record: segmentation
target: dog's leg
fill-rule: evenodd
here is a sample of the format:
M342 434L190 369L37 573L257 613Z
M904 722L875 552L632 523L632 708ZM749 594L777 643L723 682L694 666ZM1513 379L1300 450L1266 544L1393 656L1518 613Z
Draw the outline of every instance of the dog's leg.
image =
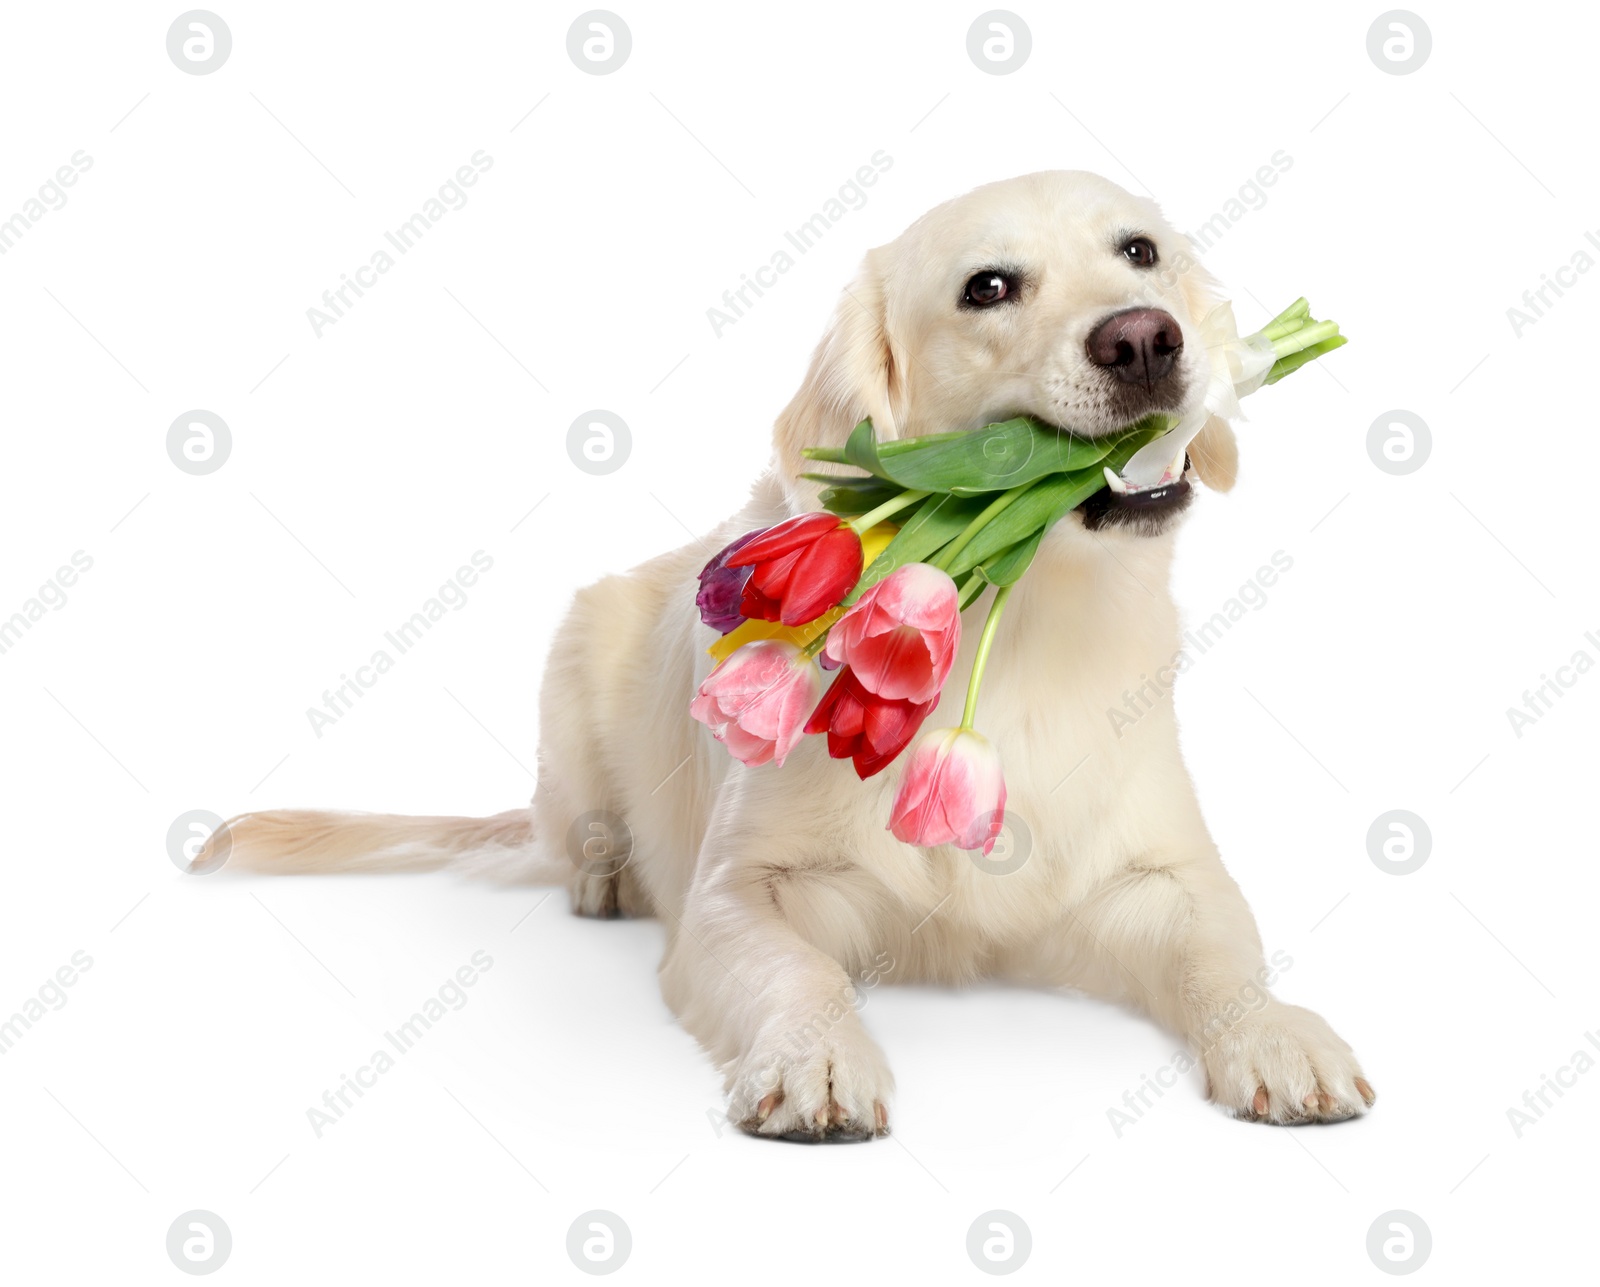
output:
M1188 860L1145 864L1129 868L1072 909L1057 941L1045 950L1050 975L1096 994L1135 1004L1186 1038L1205 1070L1210 1097L1239 1119L1277 1123L1337 1120L1362 1114L1376 1099L1349 1046L1314 1012L1275 1000L1266 986L1287 966L1279 953L1272 964L1265 962L1255 922L1241 893L1213 853Z
M805 900L811 882L827 885L832 877L773 850L779 840L766 839L758 862L727 853L727 841L709 840L701 858L701 874L678 919L664 914L671 938L661 971L664 995L683 1023L725 1071L729 1119L754 1135L811 1141L861 1139L888 1133L887 1103L894 1083L881 1051L866 1032L856 1011L857 991L845 967L803 937L784 910L785 901Z
M571 907L577 915L604 919L654 914L635 867L634 825L607 755L607 740L616 740L616 707L623 704L612 695L617 675L626 673L631 649L641 650L652 624L649 613L654 601L637 577L610 577L579 591L550 651L541 692L539 770L532 806L535 836L543 854L564 857L570 865L568 883Z
M635 856L631 826L603 767L603 757L590 727L554 702L547 702L539 758L539 773L532 804L534 828L540 850L554 860L557 855L566 858L571 909L577 915L604 919L653 915L653 911L630 864Z

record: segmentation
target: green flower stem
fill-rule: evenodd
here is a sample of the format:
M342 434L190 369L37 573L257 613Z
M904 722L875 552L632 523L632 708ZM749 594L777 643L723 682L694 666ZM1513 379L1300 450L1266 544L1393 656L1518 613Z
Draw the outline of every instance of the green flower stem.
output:
M926 491L907 490L869 512L851 521L849 525L859 536L897 512L921 501L932 493Z
M978 569L973 569L965 578L958 583L958 603L962 612L980 597L987 585Z
M1309 316L1309 304L1305 297L1301 297L1263 327L1258 334L1269 340L1275 340L1294 331L1305 324Z
M1275 356L1280 359L1311 347L1337 335L1339 331L1338 323L1331 321L1321 321L1305 325L1291 333L1280 338L1273 338L1272 345Z
M981 529L1017 500L1040 480L1035 480L1002 493L971 521L967 527L950 542L932 562L934 566L946 571Z
M972 732L983 674L1005 603L1013 586L1004 586L999 589L992 604L981 635L971 672L960 729Z
M824 630L800 649L800 658L808 661L816 658L824 648L828 635L831 630L831 626L826 630Z
M1315 359L1344 345L1348 338L1340 334L1276 361L1265 379L1265 384L1270 385Z

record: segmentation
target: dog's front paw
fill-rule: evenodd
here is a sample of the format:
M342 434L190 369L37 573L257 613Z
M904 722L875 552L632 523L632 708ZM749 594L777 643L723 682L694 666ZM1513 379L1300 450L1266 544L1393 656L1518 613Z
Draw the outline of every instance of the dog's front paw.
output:
M780 1024L770 1025L733 1067L729 1076L729 1118L746 1132L760 1136L807 1142L841 1142L867 1139L888 1134L887 1104L894 1082L883 1054L862 1027L854 1012L847 1009L841 1018L786 1028Z
M1348 1045L1315 1012L1275 1002L1219 1033L1208 1037L1202 1054L1210 1097L1238 1119L1279 1124L1338 1121L1365 1113L1377 1098Z

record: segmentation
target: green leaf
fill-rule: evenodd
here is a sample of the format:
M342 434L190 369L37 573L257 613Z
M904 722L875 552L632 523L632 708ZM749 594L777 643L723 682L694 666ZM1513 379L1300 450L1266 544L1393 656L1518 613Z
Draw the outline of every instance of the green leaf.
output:
M1068 436L1029 418L1017 418L884 462L886 473L902 485L963 495L977 495L1014 488L1048 474L1084 467L1102 458L1111 448L1111 441L1094 441Z
M960 533L983 507L980 501L936 494L923 501L885 549L865 571L850 595L843 602L852 605L869 588L903 566L924 561Z
M858 423L847 440L844 450L845 462L881 478L896 481L886 470L880 458L875 435L870 419Z
M1057 499L1056 507L1046 519L1045 526L1052 526L1069 512L1107 486L1103 467L1068 476L1064 481L1069 485L1063 487ZM1119 453L1108 460L1108 465L1115 471L1119 470L1133 454L1132 450Z
M870 491L877 490L899 494L906 490L891 482L871 475L835 474L816 472L807 472L800 475L802 479L839 487Z
M1129 435L1118 441L1102 462L1083 469L1046 478L1021 496L1018 500L980 530L947 570L954 577L988 562L1036 532L1042 533L1079 505L1106 486L1104 468L1120 469L1143 444L1157 435L1152 430Z
M867 513L903 492L897 484L873 476L837 475L807 473L800 476L807 480L827 484L818 495L824 509L844 517L854 517Z
M1029 536L1012 546L996 557L976 567L976 575L989 584L999 587L1012 585L1021 578L1028 569L1037 552L1046 530L1042 527Z
M925 434L903 439L896 439L878 444L879 456L889 457L958 440L966 436L969 431L948 431L935 434Z
M843 450L844 462L908 489L933 491L968 497L1008 490L1051 474L1085 469L1097 463L1131 439L1143 443L1172 427L1170 417L1156 415L1144 419L1119 436L1093 440L1075 437L1029 417L1019 417L970 432L949 433L878 444L869 419L855 426Z
M1105 486L1100 468L1097 464L1090 469L1048 478L1038 483L994 519L981 528L946 570L954 577L979 566L1039 530L1043 529L1078 502L1069 498L1076 495L1081 500L1092 494L1096 487L1084 490L1086 480L1099 479L1099 486Z
M892 440L882 443L875 443L875 450L880 457L897 455L961 438L968 431L950 431L944 433L921 435L913 438ZM850 463L845 448L807 447L802 449L801 455L806 459L834 463ZM871 421L868 417L857 425L853 433L863 431L871 432Z

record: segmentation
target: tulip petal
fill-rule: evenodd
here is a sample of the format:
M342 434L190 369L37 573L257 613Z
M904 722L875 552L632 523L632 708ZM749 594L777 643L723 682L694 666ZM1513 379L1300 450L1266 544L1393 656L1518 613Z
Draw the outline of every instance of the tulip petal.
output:
M725 635L738 627L746 619L739 609L742 591L750 576L749 568L729 568L726 560L762 533L758 530L746 533L732 541L708 561L700 573L696 604L704 624Z
M923 736L905 768L892 810L889 828L900 840L923 847L952 843L961 848L991 850L1003 822L1005 787L998 754L988 740L969 729L940 729Z
M961 627L959 593L952 579L945 572L922 563L900 568L870 589L834 626L824 652L831 659L851 666L865 686L881 697L922 702L936 698L959 651Z
M719 664L703 682L690 706L690 714L709 728L715 738L727 746L731 754L746 764L782 763L802 736L808 715L820 695L823 683L819 667L790 642L768 639L744 645Z
M728 561L729 567L751 566L783 555L809 544L821 535L838 527L842 520L824 510L799 516L780 523L762 533L753 541L735 553Z
M784 586L782 620L785 625L801 625L815 618L834 606L848 593L860 576L862 568L862 550L859 538L849 528L835 528L801 551Z
M924 701L938 693L940 684L935 672L934 659L921 632L905 626L898 626L852 648L849 662L863 683L872 691L884 698Z

